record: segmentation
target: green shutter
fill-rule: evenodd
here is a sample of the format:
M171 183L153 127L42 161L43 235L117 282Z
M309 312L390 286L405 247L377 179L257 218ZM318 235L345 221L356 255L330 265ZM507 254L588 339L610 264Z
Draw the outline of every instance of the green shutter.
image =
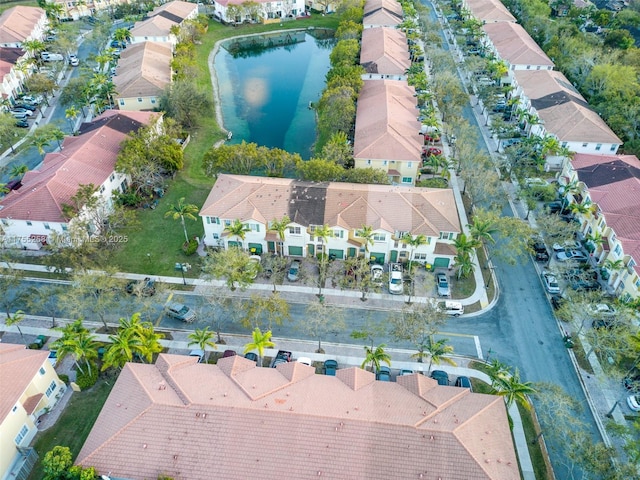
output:
M289 255L292 256L303 256L303 247L294 246L290 246L288 247Z

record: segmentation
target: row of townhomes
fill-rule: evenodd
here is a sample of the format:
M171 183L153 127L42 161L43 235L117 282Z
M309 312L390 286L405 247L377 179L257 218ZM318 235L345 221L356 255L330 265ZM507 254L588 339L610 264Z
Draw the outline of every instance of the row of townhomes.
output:
M36 40L43 40L47 31L48 21L45 11L39 7L17 6L6 10L0 16L0 98L11 100L22 91L24 82L34 67L23 68L32 54L21 48L24 42Z
M38 418L56 405L67 388L64 382L60 380L52 364L48 358L49 351L28 349L23 345L0 343L0 383L2 390L0 397L0 437L2 444L0 451L0 478L5 479L27 478L20 475L20 471L28 473L38 456L34 449L28 447L38 431L37 426Z
M200 212L205 230L204 243L209 246L240 246L258 254L269 252L298 257L323 253L342 259L357 256L365 252L365 241L356 233L364 226L371 226L375 233L373 245L366 245L370 258L379 263L409 260L410 248L399 239L406 234L427 236L427 244L414 249L412 259L441 267L448 267L455 253L452 241L461 230L452 190L396 186L341 183L314 183L290 179L232 175L219 176ZM240 220L247 228L244 242L224 230L236 220ZM272 222L286 216L292 220L282 240L271 228ZM329 225L334 232L326 244L314 234L314 228Z
M0 237L4 246L25 249L38 250L52 241L55 234L61 238L73 231L73 222L87 222L96 217L84 211L72 220L67 217L64 206L73 204L72 198L78 191L81 185L94 185L101 200L98 207L106 211L110 210L113 192L124 192L128 184L126 176L115 171L116 160L123 141L128 133L136 131L143 125L147 125L158 113L108 110L90 122L82 124L77 135L64 138L60 151L48 153L40 167L25 174L20 185L0 199ZM99 231L100 225L87 225L88 233Z
M608 284L609 289L624 300L640 297L640 210L639 206L640 163L635 156L617 155L622 142L562 73L554 70L554 64L508 11L499 0L464 0L463 4L469 14L482 22L484 31L483 46L498 59L506 63L508 70L501 83L513 86L509 97L517 100L517 107L528 113L526 130L529 135L556 137L561 146L574 153L573 157L549 157L547 167L551 170L560 170L559 181L566 189L569 201L585 206L582 213L578 213L581 237L599 239L587 243Z
M472 393L470 389L436 385L437 381L418 373L398 377L396 382L376 382L374 373L355 367L338 369L335 376L317 375L314 368L298 362L283 363L274 368L258 368L256 363L239 355L219 359L217 364L198 363L198 358L181 355L160 354L155 364L126 363L75 462L115 479L204 478L244 479L251 478L328 478L385 480L403 478L516 480L520 476L504 401L500 396ZM203 439L216 439L215 451L203 445ZM381 439L386 439L383 456L373 445L379 445Z
M411 65L406 34L396 27L403 21L402 6L395 0L368 0L364 8L360 63L367 72L363 77L364 84L360 91L357 104L354 140L354 159L356 168L373 168L386 171L392 184L411 186L415 184L422 161L421 157L424 140L420 134L421 124L417 119L418 106L414 88L408 85L405 72Z
M185 21L197 18L198 12L198 6L193 3L178 1L172 1L158 7L148 14L147 18L135 24L131 31L131 44L121 52L113 81L116 88L116 104L120 110L136 111L157 110L159 106L159 99L172 80L171 62L173 58L173 50L178 41L174 27L181 27Z

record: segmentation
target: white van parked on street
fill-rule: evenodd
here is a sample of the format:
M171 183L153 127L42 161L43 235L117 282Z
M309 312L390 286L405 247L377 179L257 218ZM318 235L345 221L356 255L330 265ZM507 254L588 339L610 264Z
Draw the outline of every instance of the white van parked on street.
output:
M452 316L457 317L464 314L464 307L461 302L453 301L446 301L440 304L440 305L444 313Z

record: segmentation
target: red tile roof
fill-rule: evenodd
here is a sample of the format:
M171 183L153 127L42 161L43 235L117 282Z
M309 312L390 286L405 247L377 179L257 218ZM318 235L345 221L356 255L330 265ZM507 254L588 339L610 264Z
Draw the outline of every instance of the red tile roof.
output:
M44 10L38 7L20 6L15 6L4 11L0 16L0 44L5 44L20 43L28 39L32 34L34 29L46 14Z
M497 23L487 23L482 27L488 37L502 59L508 62L512 65L553 66L554 64L521 25L511 22L499 22Z
M465 2L473 16L477 19L485 23L498 22L516 22L515 18L502 3L500 0L465 0Z
M147 479L163 474L179 480L264 478L269 479L319 477L341 479L441 478L467 480L480 479L520 479L503 399L454 387L441 387L433 380L417 374L400 378L397 383L377 382L371 373L355 368L338 371L337 377L316 375L314 368L298 363L283 364L274 369L256 367L255 363L238 356L221 359L217 365L198 364L195 358L161 354L157 365L127 364L120 375L77 459L78 464L95 466L100 473L120 478Z
M419 133L421 125L417 118L418 113L417 102L414 96L415 90L404 81L388 80L365 80L359 95L357 105L354 141L354 159L378 159L394 161L407 161L420 162L423 140Z
M116 98L124 98L160 96L164 90L171 82L171 61L173 57L171 45L165 42L155 42L148 41L135 44L123 51L117 67L117 73L113 80L117 91Z
M0 388L2 392L0 396L0 423L2 422L27 389L29 385L37 374L39 370L47 360L48 355L48 351L40 350L31 350L22 345L4 343L0 343Z
M365 68L368 73L400 75L404 75L406 70L411 64L408 52L408 46L405 34L398 30L386 27L376 27L363 30L362 35L360 62Z
M223 174L219 176L200 212L200 216L213 216L225 219L254 220L265 224L286 214L292 221L304 226L326 224L352 230L368 225L388 231L409 231L416 235L439 236L440 232L461 232L453 194L450 189L437 189L414 187L341 183L314 183L282 178L273 178Z
M0 218L58 222L66 222L62 212L62 205L70 202L70 198L76 193L79 185L93 184L98 187L105 182L114 170L121 143L129 132L136 130L143 124L147 124L158 113L109 110L88 124L82 124L79 136L66 137L63 142L61 151L47 154L40 168L26 173L21 182L23 186L17 190L13 190L0 201Z

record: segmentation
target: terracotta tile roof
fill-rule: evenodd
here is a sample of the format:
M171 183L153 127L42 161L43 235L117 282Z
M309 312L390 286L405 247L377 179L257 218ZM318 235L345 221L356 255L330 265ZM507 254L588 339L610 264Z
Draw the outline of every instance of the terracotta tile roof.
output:
M283 364L274 369L256 367L255 363L238 356L221 359L217 365L198 364L196 358L161 354L166 368L161 371L156 365L127 364L120 375L77 459L78 464L95 466L99 473L130 479L156 478L160 473L182 480L210 479L214 471L216 478L235 479L258 478L272 479L317 477L343 479L438 478L469 480L478 479L515 480L520 478L503 400L498 397L472 393L465 389L438 386L434 380L414 374L395 382L376 382L373 374L357 369L339 370L336 377L316 375L313 368L297 363ZM215 455L203 445L207 438L215 443ZM382 442L384 455L373 446ZM179 398L190 399L186 405Z
M185 19L194 12L198 10L198 6L194 3L187 2L181 1L172 1L155 8L152 12L148 14L149 17L154 16L160 15L164 13L172 15L176 17L181 20Z
M104 183L114 170L121 143L129 132L136 130L143 124L147 123L158 113L109 110L91 122L81 126L78 137L65 137L60 152L47 154L40 168L26 173L21 182L22 187L7 194L0 202L0 218L58 222L66 222L62 213L62 205L70 202L70 198L76 193L79 185L93 184L98 186Z
M406 70L411 64L409 57L406 36L402 31L386 27L376 27L363 30L362 35L360 62L365 68L368 73L404 75Z
M38 393L27 398L26 400L23 404L23 408L25 409L26 413L30 415L34 413L34 412L37 407L40 400L45 395L42 393Z
M485 23L502 22L516 22L515 18L502 3L500 0L465 0L465 2L473 16L477 19Z
M22 396L31 382L46 361L47 363L48 351L42 350L31 350L22 345L4 343L0 343L0 384L2 392L0 396L0 423L2 422Z
M591 109L586 101L561 72L544 70L536 71L515 70L514 73L517 84L521 87L540 117L544 122L545 129L557 136L560 141L585 142L598 142L607 144L622 144L622 142L596 112Z
M20 6L15 6L4 11L0 16L0 44L20 43L28 39L36 26L46 14L44 10L38 7Z
M453 195L451 189L438 189L398 186L339 183L322 183L304 182L290 179L229 175L224 174L219 176L200 212L200 216L214 216L225 219L254 220L265 224L276 218L281 218L285 215L303 226L327 224L331 226L341 226L347 230L357 229L365 225L390 231L410 231L415 234L438 236L441 231L461 232Z
M0 83L4 82L4 77L9 74L16 64L20 58L21 58L26 54L22 48L10 47L0 47Z
M618 239L622 245L625 255L631 255L637 263L636 269L640 275L640 162L637 157L630 155L598 155L576 154L572 161L572 166L576 170L578 177L586 186L592 201L598 205L605 218L606 224L614 230Z
M173 57L171 47L168 43L148 41L134 44L122 52L121 58L118 63L117 73L113 80L116 88L118 98L160 96L167 85L171 84L171 61Z
M356 116L356 126L354 140L354 159L374 159L421 162L420 158L423 139L419 134L421 124L417 120L417 102L414 96L415 90L407 85L406 81L386 80L365 80L358 97Z
M488 37L502 59L508 62L512 65L530 65L553 66L554 64L520 24L509 22L500 22L496 23L486 23L482 28Z
M403 13L401 4L395 0L366 0L363 11L365 15L378 10L383 9L401 17Z

